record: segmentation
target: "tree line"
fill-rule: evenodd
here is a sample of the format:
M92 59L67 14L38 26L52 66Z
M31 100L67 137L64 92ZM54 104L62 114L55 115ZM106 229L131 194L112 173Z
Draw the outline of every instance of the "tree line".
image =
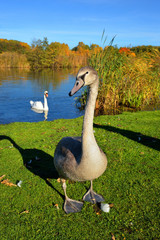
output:
M104 49L96 44L87 45L80 41L77 46L72 49L70 49L68 45L64 43L54 42L49 43L46 37L42 40L40 39L32 41L31 45L26 43L15 40L0 39L0 67L21 67L30 68L34 70L36 69L51 68L53 69L58 68L65 68L80 67L88 64L88 60L93 56L96 56L109 47L107 45ZM134 56L139 55L145 52L151 53L155 48L160 52L160 47L146 46L136 46L138 47L126 48L120 48L118 52Z
M87 64L88 58L91 54L91 53L95 53L102 50L102 48L96 44L92 44L90 47L82 42L79 42L78 46L77 46L72 49L70 49L68 45L64 43L54 42L48 43L48 39L46 37L42 40L38 39L32 41L31 45L15 40L0 39L0 67L30 67L31 69L56 68L63 68L80 67ZM17 61L19 57L20 61Z

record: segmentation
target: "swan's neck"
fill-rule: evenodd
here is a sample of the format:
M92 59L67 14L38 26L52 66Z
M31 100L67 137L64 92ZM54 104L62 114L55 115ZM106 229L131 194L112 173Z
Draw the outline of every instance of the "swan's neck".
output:
M44 94L44 110L48 110L48 105L46 96Z
M84 118L83 123L82 140L82 154L86 156L92 152L90 151L96 150L98 146L95 139L93 131L93 122L95 105L98 92L98 87L99 81L97 81L89 87L87 101L87 105L86 103Z

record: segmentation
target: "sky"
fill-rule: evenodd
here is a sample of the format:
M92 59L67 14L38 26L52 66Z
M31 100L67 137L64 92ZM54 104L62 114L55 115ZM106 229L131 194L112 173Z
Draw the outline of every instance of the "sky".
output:
M144 45L160 46L160 0L58 0L1 0L0 7L0 39L16 40L28 43L30 45L35 40L47 38L49 43L54 42L66 43L71 49L76 46L81 42L90 46L92 44L97 44L101 46L108 45L114 36L116 36L113 45L117 45L119 47L130 47ZM106 43L101 39L104 28L105 30L104 36L107 37Z

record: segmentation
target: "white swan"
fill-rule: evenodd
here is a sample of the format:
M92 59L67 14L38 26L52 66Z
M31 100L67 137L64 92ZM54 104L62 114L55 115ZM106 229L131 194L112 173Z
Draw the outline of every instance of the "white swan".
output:
M66 179L70 179L76 181L82 181L91 180L91 185L89 191L84 195L83 200L85 201L89 201L93 203L100 202L104 201L104 198L93 191L92 186L92 181L102 175L106 168L107 164L107 160L106 156L103 152L98 146L94 136L93 129L93 121L95 105L98 91L99 80L97 72L93 68L89 67L85 67L80 69L77 75L75 84L73 88L69 94L71 96L75 93L82 87L86 85L89 85L88 95L83 124L82 137L66 137L62 139L58 144L55 151L54 158L54 163L57 170L59 174L61 179L65 197L64 209L66 213L77 212L81 211L83 204L82 202L70 199L66 193Z
M49 108L48 107L47 99L48 95L48 91L45 91L44 94L44 106L41 101L38 101L34 102L31 100L30 102L31 108L36 110L43 111L48 111Z

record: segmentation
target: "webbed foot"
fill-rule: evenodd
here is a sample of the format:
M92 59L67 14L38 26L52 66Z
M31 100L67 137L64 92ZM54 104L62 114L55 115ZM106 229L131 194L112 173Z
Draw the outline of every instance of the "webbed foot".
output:
M62 185L64 191L65 197L64 207L64 211L68 214L69 213L73 213L80 212L83 206L83 202L74 200L69 198L66 193L66 181L63 179L61 180L63 184Z
M97 194L97 193L90 189L89 189L87 193L84 195L83 200L89 202L93 203L94 204L105 201L105 200L102 195Z
M94 204L105 201L105 200L102 195L100 195L93 191L93 184L91 179L91 183L90 188L85 195L84 194L83 200L86 201L90 202Z
M67 197L64 204L64 210L67 214L70 213L80 212L83 206L83 202L78 201L74 200L71 199Z

